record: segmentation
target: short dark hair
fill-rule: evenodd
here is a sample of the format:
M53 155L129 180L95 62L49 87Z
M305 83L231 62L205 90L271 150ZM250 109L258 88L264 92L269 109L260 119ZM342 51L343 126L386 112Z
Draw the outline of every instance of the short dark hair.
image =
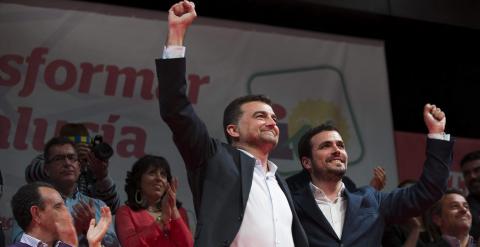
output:
M480 160L480 150L476 150L476 151L471 152L467 154L464 156L463 157L460 163L460 167L462 167L467 163L476 160Z
M68 144L73 146L71 147L75 147L75 145L72 141L65 137L54 137L48 141L44 148L44 154L45 164L51 163L50 162L50 150L52 146L57 146L64 145Z
M311 149L311 138L317 134L324 131L335 131L339 132L337 128L331 123L327 122L310 129L305 133L303 134L298 143L298 157L301 161L302 157L306 157L311 158L312 154Z
M460 195L465 198L466 198L465 195L461 190L453 188L451 188L446 190L442 198L438 201L432 206L432 215L434 215L441 216L442 208L442 204L443 198L447 195L452 194L456 194Z
M89 134L88 130L83 123L67 123L61 127L59 134L59 136L67 137L68 136L89 136Z
M262 102L272 107L272 102L267 96L263 95L247 95L235 99L228 104L224 111L223 119L223 123L224 133L228 143L231 144L233 141L227 131L226 127L230 124L237 124L240 118L243 113L241 110L241 106L246 103L253 102Z
M32 182L21 187L13 196L11 200L11 206L13 214L15 220L25 233L32 220L32 216L30 210L31 206L37 206L41 209L45 209L45 206L39 191L39 187L46 187L50 188L55 189L52 185L44 182Z
M170 167L167 160L161 156L149 155L145 155L136 161L132 166L131 171L127 171L127 176L125 180L125 191L127 194L127 199L126 203L132 210L136 211L147 208L147 205L143 205L136 202L135 195L138 190L140 190L141 177L150 167L157 168L165 172L167 176L167 180L169 183L172 181L172 177Z

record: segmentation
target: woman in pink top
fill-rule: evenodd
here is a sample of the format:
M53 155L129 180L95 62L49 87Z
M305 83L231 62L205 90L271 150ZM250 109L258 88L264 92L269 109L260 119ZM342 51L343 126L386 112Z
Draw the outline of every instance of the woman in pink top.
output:
M167 161L162 157L150 155L146 155L138 160L127 174L125 189L128 197L126 204L120 207L116 213L116 218L115 225L117 234L121 244L124 247L144 246L189 247L193 246L193 241L192 236L182 215L186 217L185 210L177 208L176 193L177 183L176 179L172 179L170 168ZM179 211L183 210L183 214Z

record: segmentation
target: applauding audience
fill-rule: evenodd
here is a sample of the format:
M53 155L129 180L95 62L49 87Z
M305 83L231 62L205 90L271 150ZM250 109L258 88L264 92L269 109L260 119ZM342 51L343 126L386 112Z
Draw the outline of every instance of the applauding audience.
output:
M102 212L101 208L106 205L103 201L92 198L80 192L77 186L77 182L80 174L80 170L79 157L77 153L73 142L63 137L54 137L45 146L44 152L45 160L45 170L48 177L48 182L61 194L64 203L74 220L74 225L78 238L79 246L87 246L88 242L86 237L87 232L90 227L90 222L92 218L100 219ZM120 246L112 226L110 227L102 240L102 244L107 247ZM12 234L14 242L18 242L23 233L16 223L14 224Z
M20 247L29 246L35 247L40 246L54 246L59 247L78 246L78 241L76 231L70 214L62 198L56 189L52 185L41 182L34 182L23 186L19 189L12 199L11 204L15 220L24 232L21 237L21 241L11 245ZM95 219L91 219L89 228L87 232L87 238L90 247L101 247L101 241L105 235L111 222L111 215L109 207L101 207L101 218L97 225Z

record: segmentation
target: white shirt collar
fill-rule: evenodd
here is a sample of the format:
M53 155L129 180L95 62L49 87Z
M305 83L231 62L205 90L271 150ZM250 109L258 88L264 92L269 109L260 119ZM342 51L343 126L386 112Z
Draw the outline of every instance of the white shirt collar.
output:
M277 170L278 170L278 166L273 163L272 161L268 160L267 159L267 163L268 171L266 175L269 176L269 175L274 176ZM247 151L239 148L236 148L246 154L248 156L256 160L255 166L258 167L263 170L262 164L260 160Z
M20 240L21 243L24 243L30 246L39 247L48 247L48 244L47 244L36 238L32 236L27 234L28 233L23 233L23 234Z
M312 190L315 200L330 201L322 189L321 189L316 186L311 182L310 183L310 187ZM339 191L335 200L334 201L338 199L339 198L341 198L345 189L345 186L343 182L341 182L341 187Z

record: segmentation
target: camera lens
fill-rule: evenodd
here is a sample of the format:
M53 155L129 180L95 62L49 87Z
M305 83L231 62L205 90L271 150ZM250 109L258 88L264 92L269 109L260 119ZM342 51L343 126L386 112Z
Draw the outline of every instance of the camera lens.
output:
M96 158L101 160L106 161L112 157L113 155L113 150L111 146L109 144L105 143L102 143L95 145L92 150Z
M113 156L113 150L111 146L103 141L103 137L100 135L96 135L92 141L92 151L94 154L96 158L101 160L106 161Z

